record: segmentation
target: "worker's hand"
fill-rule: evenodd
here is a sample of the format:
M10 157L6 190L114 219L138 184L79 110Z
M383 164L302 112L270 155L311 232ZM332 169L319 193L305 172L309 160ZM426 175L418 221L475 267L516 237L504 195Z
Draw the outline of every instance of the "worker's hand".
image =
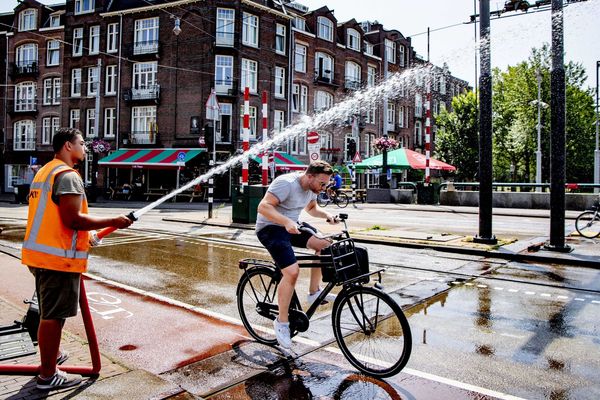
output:
M339 220L337 216L328 215L326 219L326 222L333 225L339 223Z
M134 221L125 215L118 215L120 216L114 218L113 222L110 225L119 229L123 229L129 227L133 222Z
M290 220L286 223L285 227L286 231L291 234L300 234L300 232L298 229L297 223L294 222Z

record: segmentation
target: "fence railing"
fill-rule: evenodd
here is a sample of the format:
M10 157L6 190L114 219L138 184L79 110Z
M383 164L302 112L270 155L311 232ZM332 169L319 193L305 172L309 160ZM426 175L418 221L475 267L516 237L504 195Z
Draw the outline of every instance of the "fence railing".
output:
M526 183L500 182L498 183L492 183L492 188L498 191L502 190L504 188L516 189L527 189L519 191L531 192L538 188L542 188L542 192L550 189L550 183L543 183L539 184L535 183ZM587 191L596 188L600 188L600 184L588 183L566 183L564 188L572 191L575 190L580 190ZM445 182L440 184L439 189L440 192L445 189L451 184L456 188L474 187L478 191L479 182Z

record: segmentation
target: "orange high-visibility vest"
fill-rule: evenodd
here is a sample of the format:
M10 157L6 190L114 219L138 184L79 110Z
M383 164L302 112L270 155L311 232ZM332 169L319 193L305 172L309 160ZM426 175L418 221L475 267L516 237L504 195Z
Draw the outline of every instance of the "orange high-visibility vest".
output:
M31 185L29 196L29 206L28 219L24 242L22 248L22 263L28 266L60 271L82 273L87 270L87 262L89 247L89 232L73 230L65 226L60 218L59 207L52 200L52 188L56 178L59 174L69 171L78 172L60 160L54 159L45 165L37 172ZM81 211L86 214L88 210L87 200L84 193L82 197Z

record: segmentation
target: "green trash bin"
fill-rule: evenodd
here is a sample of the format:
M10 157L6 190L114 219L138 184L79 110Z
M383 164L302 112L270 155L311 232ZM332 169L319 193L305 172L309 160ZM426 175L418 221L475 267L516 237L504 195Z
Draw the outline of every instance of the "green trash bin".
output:
M249 223L255 223L257 218L257 209L259 204L267 190L269 186L257 185L251 185L247 187L248 197L248 207Z
M417 182L417 204L439 204L439 191L440 183L430 183L429 185L425 185L424 182Z
M241 185L237 185L232 187L232 221L236 223L249 223L248 191L242 191Z

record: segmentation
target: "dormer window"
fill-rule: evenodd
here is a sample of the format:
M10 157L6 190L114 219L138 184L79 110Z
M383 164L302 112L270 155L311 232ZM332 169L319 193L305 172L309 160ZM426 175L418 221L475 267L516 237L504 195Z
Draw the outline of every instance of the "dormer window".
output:
M60 25L60 15L51 15L49 21L49 27L59 27Z
M348 29L347 32L347 40L346 44L348 48L356 51L360 51L360 46L361 40L359 32L353 29Z
M374 55L374 45L368 42L369 41L364 41L364 53L370 55Z
M19 31L28 31L37 29L37 9L26 9L19 14Z
M81 14L93 12L95 8L95 0L75 0L75 6L74 13L77 14Z
M305 21L303 18L299 17L294 17L293 22L293 27L297 29L302 31L306 31L306 28Z
M333 22L325 17L318 17L317 24L317 28L318 37L328 41L333 42Z

